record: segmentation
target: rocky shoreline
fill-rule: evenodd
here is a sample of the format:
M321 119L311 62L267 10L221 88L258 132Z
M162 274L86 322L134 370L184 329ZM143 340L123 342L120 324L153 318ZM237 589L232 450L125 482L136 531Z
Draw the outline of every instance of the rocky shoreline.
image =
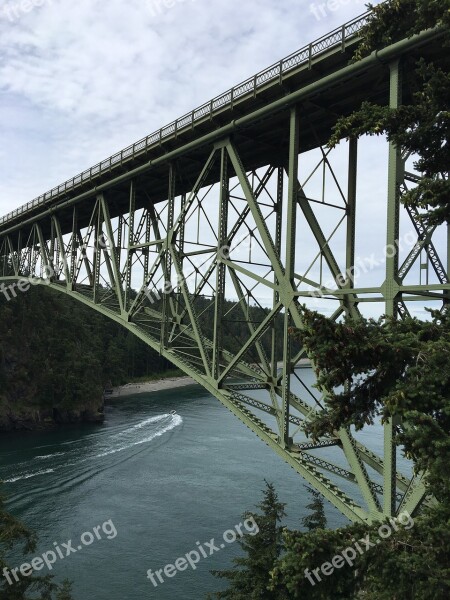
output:
M104 404L102 400L98 406L81 406L77 408L68 409L56 407L50 409L28 408L22 408L18 410L11 406L7 405L0 410L0 432L25 431L48 430L57 428L62 425L70 424L93 423L102 423L104 419Z
M111 393L106 394L104 398L98 404L94 402L69 409L56 406L50 409L41 409L37 407L16 407L10 403L0 403L0 432L48 430L59 428L61 425L91 423L102 423L104 419L104 399L111 400L137 394L155 392L197 384L191 377L185 376L179 377L169 377L146 382L132 383L113 388ZM310 366L310 360L303 359L297 364L297 368L306 368Z

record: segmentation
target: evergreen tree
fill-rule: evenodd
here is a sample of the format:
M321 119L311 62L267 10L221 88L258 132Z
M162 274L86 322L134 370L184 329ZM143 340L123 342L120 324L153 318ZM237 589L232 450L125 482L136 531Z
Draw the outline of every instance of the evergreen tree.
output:
M396 441L405 447L406 455L414 461L416 473L424 474L429 493L439 502L423 505L411 528L402 529L356 558L352 566L344 566L312 583L305 576L306 572L318 567L364 536L376 539L379 523L371 525L354 524L336 531L287 532L284 539L286 550L274 569L274 585L285 585L293 599L364 598L370 600L444 600L450 596L450 480L447 467L450 459L450 317L448 313L431 312L431 320L425 322L410 318L400 321L385 317L379 320L347 320L337 323L302 307L303 327L297 335L316 365L317 385L325 394L326 409L309 425L308 432L313 439L351 424L360 429L378 419L397 418L401 424ZM421 58L405 84L409 87L411 102L397 109L365 103L353 114L339 119L329 146L335 146L341 138L384 134L404 151L418 157L415 166L422 176L420 183L403 197L402 201L418 210L423 222L433 226L450 222L449 165L450 94L449 53L445 51L431 61ZM362 33L363 39L355 57L356 61L379 48L428 28L439 27L442 34L441 44L446 49L450 36L450 0L389 0L375 7L371 21Z
M39 576L32 575L25 577L19 574L19 581L17 582L11 572L10 567L7 562L8 553L13 552L16 557L20 548L23 555L29 557L36 549L36 537L30 530L12 515L6 511L4 504L4 498L0 496L0 600L72 600L70 583L66 581L60 586L53 581L53 575Z
M72 596L71 595L71 586L70 582L66 581L64 581L57 593L56 596L56 600L73 600Z
M311 502L305 507L312 512L311 513L302 518L302 525L309 531L317 529L325 529L327 525L327 520L325 515L323 498L319 492L310 486L304 486L312 497Z
M246 556L233 559L236 568L222 571L211 571L214 575L230 582L230 587L226 590L215 593L211 598L234 600L274 600L282 597L279 590L269 590L272 569L283 548L282 536L284 528L279 524L285 515L285 503L280 502L273 484L266 482L266 487L263 493L263 499L256 507L260 509L261 513L248 512L243 515L243 519L251 519L257 523L259 531L254 535L248 535L238 541Z
M414 65L408 57L402 58L405 75L405 85L412 97L410 102L396 109L364 101L359 110L338 120L329 143L330 148L336 146L342 138L358 137L362 135L380 136L385 135L407 154L419 157L413 166L422 175L418 185L402 195L402 203L424 211L421 215L422 221L430 225L437 225L450 221L450 182L448 176L450 157L449 139L450 123L450 77L449 73L450 55L448 49L450 45L450 0L389 0L372 8L373 14L368 24L361 33L362 41L354 57L356 61L383 47L427 29L438 28L441 34L440 43L444 49L439 56L430 61L421 56Z

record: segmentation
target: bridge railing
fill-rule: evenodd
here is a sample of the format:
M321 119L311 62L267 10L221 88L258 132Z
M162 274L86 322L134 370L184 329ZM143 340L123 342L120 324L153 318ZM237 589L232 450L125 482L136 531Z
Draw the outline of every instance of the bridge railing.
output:
M171 123L79 174L69 180L0 218L0 225L30 211L36 207L49 201L97 176L151 148L158 146L166 138L193 127L195 123L209 116L212 117L215 112L226 107L233 107L233 103L247 95L255 95L258 89L277 79L281 81L284 75L304 64L310 64L313 58L328 50L341 46L344 51L347 42L356 36L361 29L368 23L371 12L369 11L334 30L239 84L226 92L204 104Z

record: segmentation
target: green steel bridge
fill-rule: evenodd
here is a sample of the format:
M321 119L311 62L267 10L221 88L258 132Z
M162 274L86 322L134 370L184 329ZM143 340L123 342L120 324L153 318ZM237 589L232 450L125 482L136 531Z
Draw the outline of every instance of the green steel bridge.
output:
M365 208L358 204L358 140L345 141L345 166L334 171L326 142L339 115L349 114L365 100L396 107L409 99L413 59L440 53L439 31L430 30L377 51L355 64L349 61L360 39L359 32L369 18L368 12L312 43L196 109L0 219L0 285L14 297L34 283L68 295L124 326L204 387L351 521L369 522L408 511L413 516L428 498L421 475L409 477L399 472L394 419L380 427L379 454L368 448L347 428L315 443L304 435L304 426L322 406L294 366L307 357L303 349L295 346L289 328L303 326L298 304L309 300L335 302L334 320L346 315L358 317L365 302L381 304L381 312L403 318L412 302L440 302L444 307L450 295L448 275L450 244L434 239L435 230L422 227L416 212L401 207L401 193L419 181L402 150L389 144L385 179L373 193L378 195L387 233L381 244L395 249L385 258L382 281L372 287L358 288L351 274L355 261L356 210ZM236 355L226 347L228 321L243 323L247 338ZM403 258L399 242L400 220L405 218L415 233L415 241ZM320 199L309 193L307 183L314 176L321 178ZM260 320L250 318L249 306L264 306ZM312 257L310 266L299 273L298 264L304 256ZM206 310L214 327L205 333ZM306 159L313 152L318 161L312 168ZM237 299L230 307L227 298Z

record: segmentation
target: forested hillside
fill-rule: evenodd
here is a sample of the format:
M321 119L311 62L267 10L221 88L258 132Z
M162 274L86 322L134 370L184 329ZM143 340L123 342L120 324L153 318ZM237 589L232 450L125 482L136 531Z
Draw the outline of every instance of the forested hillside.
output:
M120 385L136 378L150 377L172 368L170 363L121 326L66 296L54 293L50 290L35 287L8 302L0 294L0 430L29 429L61 423L102 421L103 417L103 390L105 385ZM224 347L231 352L237 352L249 335L249 326L239 308L232 302L225 302ZM205 335L212 338L214 319L214 303L208 298L196 298L195 307L202 316L202 328ZM268 314L265 309L253 307L246 316L256 327ZM260 339L267 353L271 352L271 335L269 331ZM243 358L250 362L259 362L259 356L252 350ZM277 337L277 358L282 356L282 336ZM277 329L281 334L282 322L281 316L277 322Z
M103 398L103 386L110 382L114 385L122 384L134 378L162 372L171 367L169 363L124 329L77 302L46 289L32 288L28 292L9 302L0 297L0 430L31 428L54 423L93 421L102 420Z

